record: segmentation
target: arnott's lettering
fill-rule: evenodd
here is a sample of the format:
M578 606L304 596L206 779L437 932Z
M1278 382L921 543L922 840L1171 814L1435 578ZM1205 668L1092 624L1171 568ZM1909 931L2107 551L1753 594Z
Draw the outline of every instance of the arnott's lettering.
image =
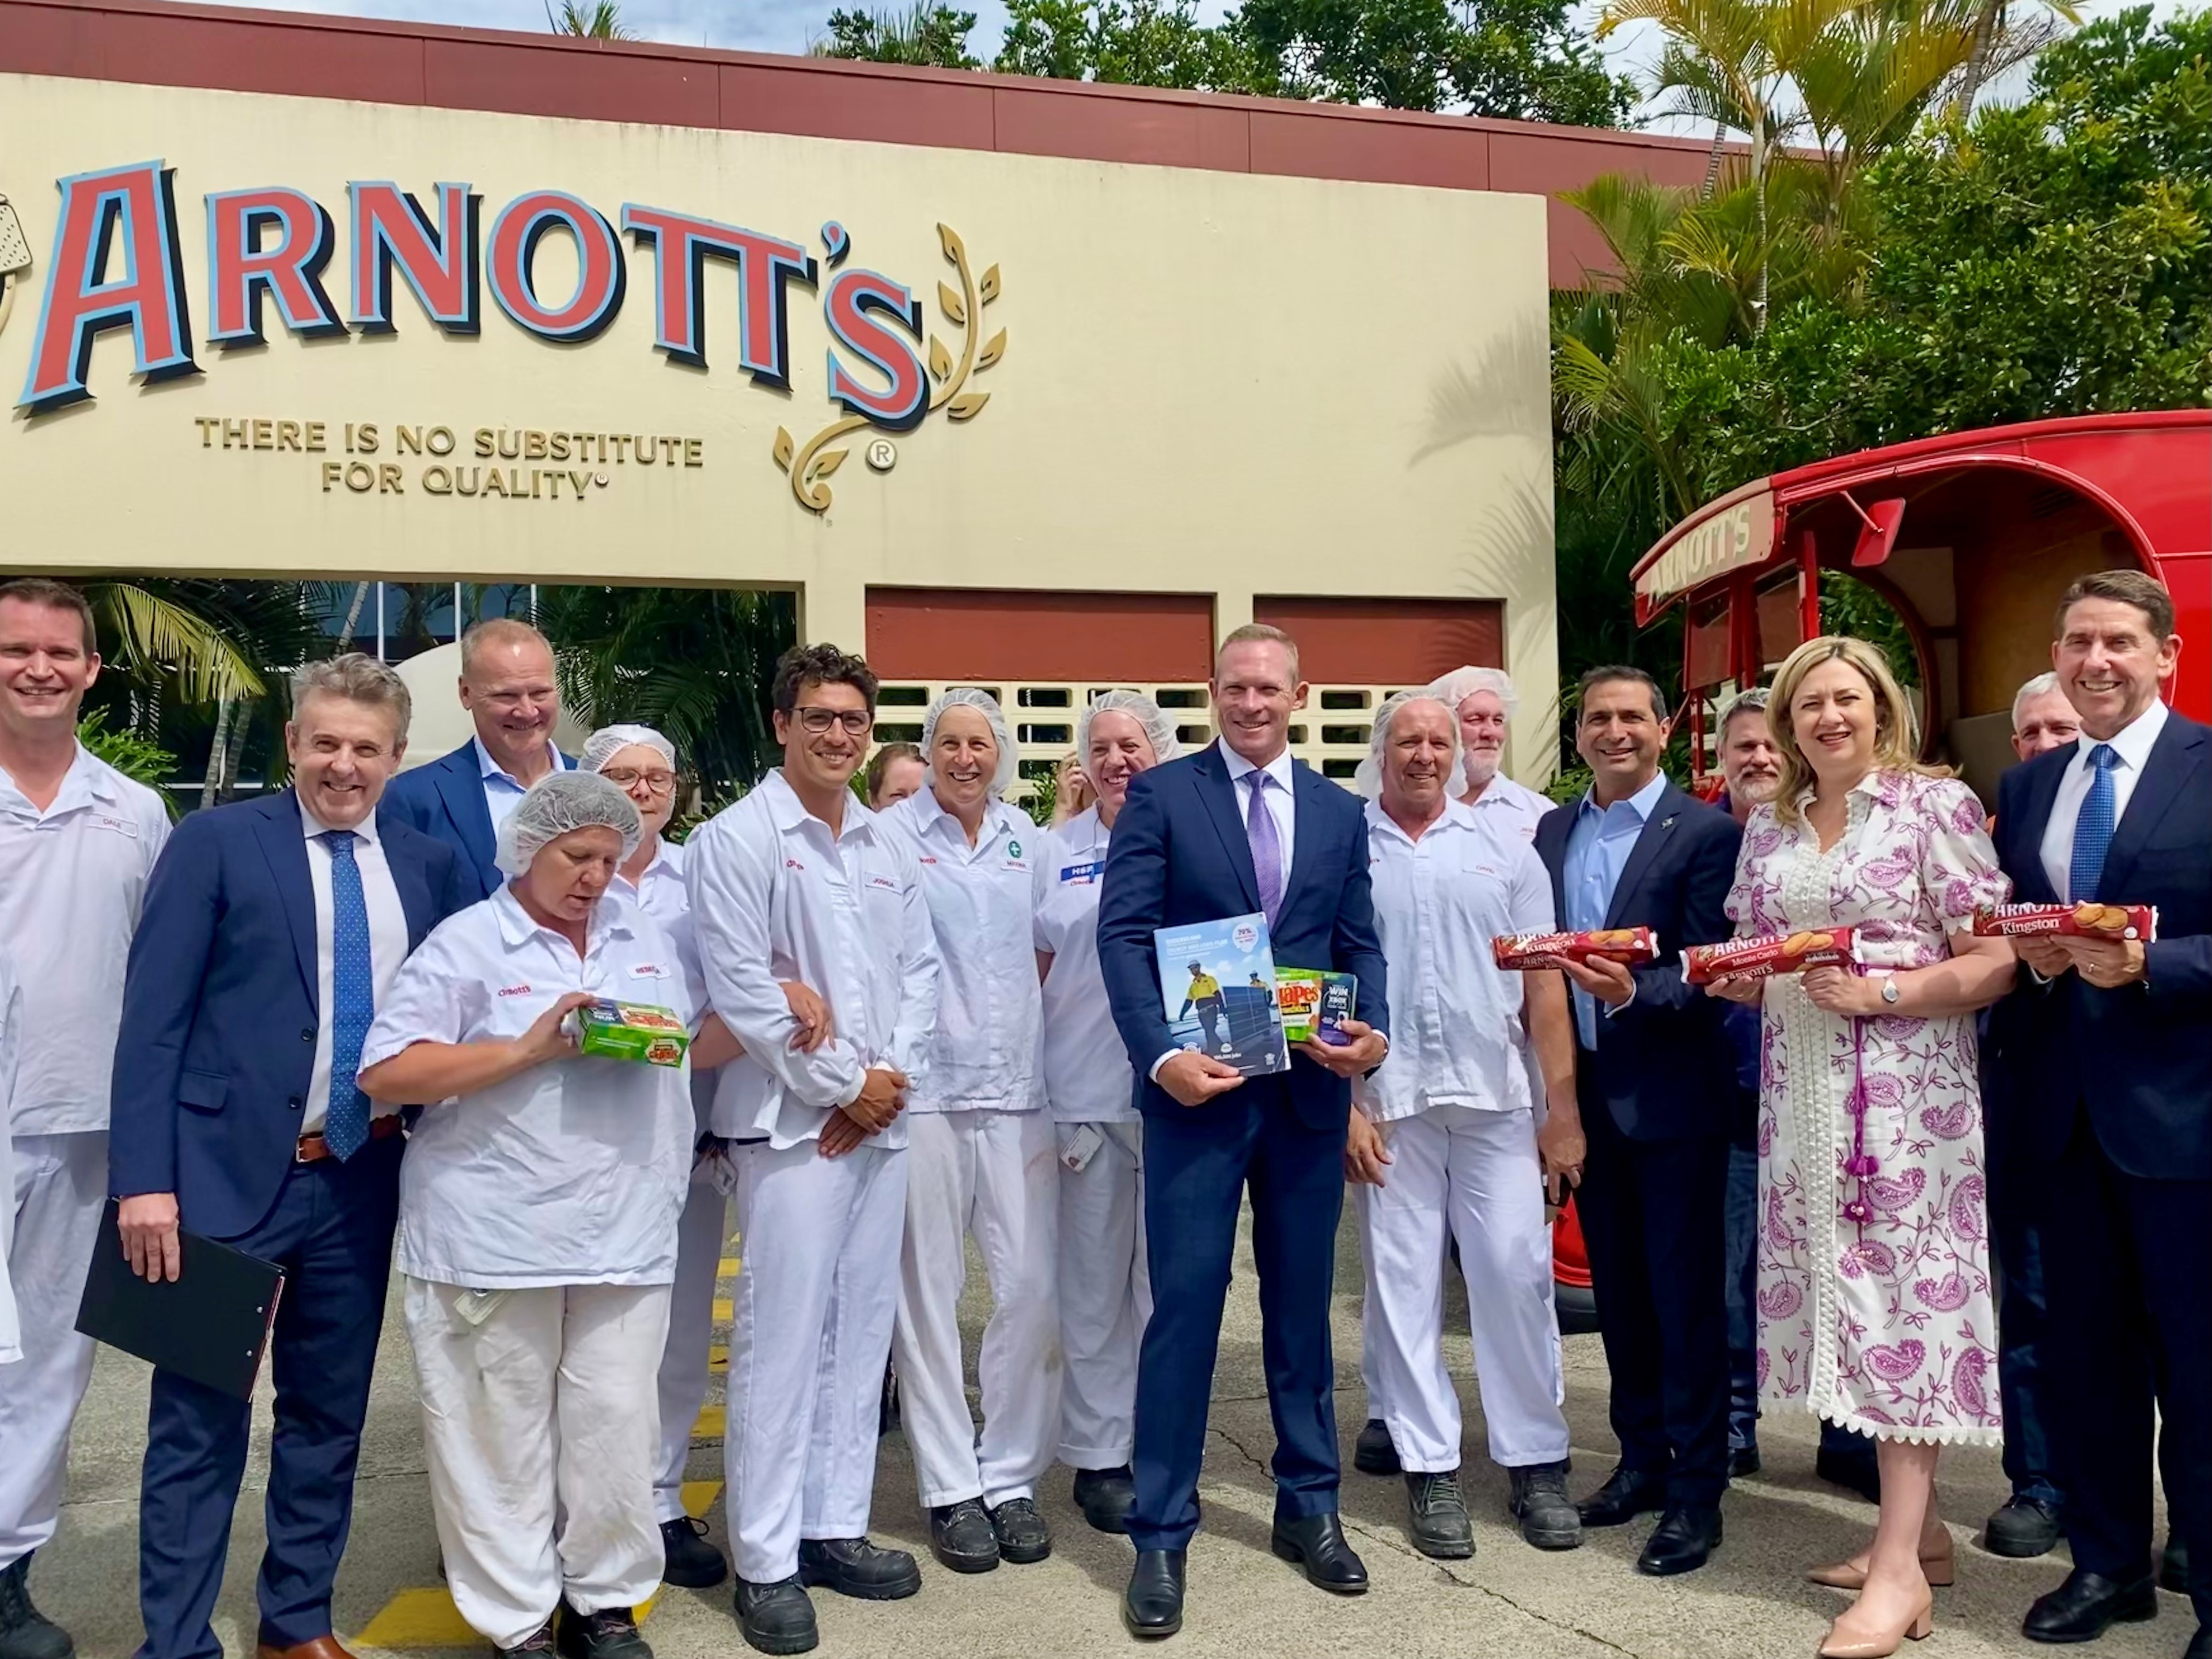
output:
M674 365L706 369L709 339L734 341L738 367L757 383L784 391L791 384L788 309L793 288L817 290L830 335L830 398L849 412L896 430L914 425L925 411L929 379L920 356L921 305L908 288L878 272L848 267L823 283L817 260L799 243L759 231L630 202L611 217L573 195L544 188L524 191L486 220L482 199L466 183L439 182L419 193L388 181L352 180L343 207L344 310L328 289L342 229L330 209L292 186L267 185L208 193L204 301L209 343L222 349L264 343L273 325L305 338L398 331L403 288L421 316L450 336L481 331L485 289L508 324L546 342L574 345L597 337L619 313L629 292L628 261L616 225L653 260L654 346ZM103 334L128 334L136 375L148 382L198 374L173 168L155 160L60 179L58 228L20 406L35 415L90 399L94 347ZM477 459L697 466L697 442L656 434L596 434L479 428L470 442ZM570 240L577 270L572 292L544 293L535 276L535 252L548 234ZM309 449L304 431L279 437L272 428L264 445L249 430L244 446ZM203 430L207 447L234 447L220 424ZM840 227L830 264L850 249Z

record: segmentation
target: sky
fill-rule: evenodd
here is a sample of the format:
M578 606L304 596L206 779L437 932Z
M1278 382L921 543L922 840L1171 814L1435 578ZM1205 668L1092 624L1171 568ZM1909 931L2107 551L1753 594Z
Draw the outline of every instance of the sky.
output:
M827 15L842 3L879 10L902 9L909 0L621 0L624 25L645 40L762 52L803 53L823 34ZM330 13L538 33L547 27L545 0L228 0L262 9ZM1606 45L1605 53L1615 68L1646 85L1659 52L1656 26L1638 23L1625 28ZM1003 0L957 0L962 9L973 9L980 19L969 50L987 63L994 55L1006 21ZM1638 113L1653 131L1705 133L1701 125L1669 117L1662 100L1646 103ZM1994 82L1985 97L2004 101L2022 95L2026 76L2021 71ZM2123 10L2127 0L2083 0L2079 8L2086 21ZM1217 21L1231 9L1231 0L1196 0L1201 21ZM1580 0L1574 15L1586 27L1600 10L1597 0ZM2181 9L2185 0L2152 0L2160 16Z

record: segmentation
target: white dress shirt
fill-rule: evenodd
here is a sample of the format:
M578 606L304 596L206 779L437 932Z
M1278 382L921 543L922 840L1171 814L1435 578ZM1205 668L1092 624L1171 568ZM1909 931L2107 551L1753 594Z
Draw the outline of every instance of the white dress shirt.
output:
M501 766L491 756L479 736L472 736L488 811L495 836L527 791L527 787ZM548 742L548 754L553 770L573 769L573 763L559 751L556 745Z
M780 1150L817 1136L830 1110L857 1099L870 1066L894 1066L920 1087L936 1018L939 963L918 867L910 848L855 799L845 801L840 834L809 812L779 769L691 836L684 845L693 926L710 1004L767 1077L753 1121L742 1130L724 1127L724 1102L716 1100L717 1133L763 1136ZM831 1007L837 1036L810 1054L790 1047L797 1026L780 986L791 979L811 987ZM874 1139L885 1149L905 1146L904 1114Z
M1550 878L1531 847L1500 840L1479 824L1475 811L1455 800L1414 841L1372 800L1366 805L1376 920L1388 966L1392 1048L1379 1069L1355 1084L1355 1095L1370 1118L1382 1122L1446 1105L1501 1111L1532 1108L1521 975L1497 969L1489 942L1501 933L1553 931L1555 914Z
M1042 1081L1046 1100L1055 1122L1138 1122L1127 1054L1110 1018L1097 945L1097 927L1103 870L1111 836L1094 806L1074 817L1046 839L1035 860L1033 946L1053 958L1042 988Z
M21 1358L19 1316L9 1273L15 1209L10 1119L23 1009L21 990L15 979L6 943L0 940L0 1194L6 1196L0 1202L0 1365Z
M884 811L883 823L908 842L915 858L933 927L940 971L937 1019L928 1057L927 1082L918 1082L908 1096L909 1114L954 1110L1029 1111L1042 1105L1038 1072L1042 1002L1033 946L1034 872L1047 835L1022 810L990 799L972 848L961 824L927 787Z
M1255 771L1264 771L1268 780L1262 797L1275 823L1280 844L1285 895L1292 866L1295 837L1295 803L1293 761L1287 749L1262 768L1255 766L1224 743L1218 744L1234 790L1238 818L1248 824L1248 845L1251 786L1246 780Z
M25 1002L12 1129L15 1137L106 1130L127 959L148 878L171 829L161 797L96 758L81 745L51 805L41 813L0 769L0 937L12 951Z
M301 801L301 812L314 903L317 945L317 1034L311 1079L301 1119L301 1133L320 1133L327 1117L331 1071L335 924L331 848L319 838L329 830ZM409 952L409 933L404 912L381 844L374 811L354 829L355 854L368 925L374 1006L380 1009L393 980ZM371 1117L394 1114L398 1104L369 1102Z
M2072 854L2077 820L2092 781L2088 756L2100 742L2083 731L2059 783L2039 850L2042 865L2053 890L2069 902L2094 896L2070 893ZM2110 770L2114 795L2113 826L2117 831L2169 713L2165 703L2154 697L2148 708L2108 740L2119 763Z
M651 1285L671 1283L695 1137L687 1069L580 1054L538 1065L499 1084L426 1109L410 1135L402 1172L398 1264L410 1277L468 1288L531 1288L583 1284ZM582 957L566 937L538 926L507 887L443 921L399 970L363 1047L364 1070L421 1041L452 1044L513 1040L568 992L669 1006L680 1019L690 1017L671 940L647 913L624 897L603 897L592 911Z
M1499 773L1468 805L1483 829L1502 837L1532 842L1539 821L1559 805L1547 797Z

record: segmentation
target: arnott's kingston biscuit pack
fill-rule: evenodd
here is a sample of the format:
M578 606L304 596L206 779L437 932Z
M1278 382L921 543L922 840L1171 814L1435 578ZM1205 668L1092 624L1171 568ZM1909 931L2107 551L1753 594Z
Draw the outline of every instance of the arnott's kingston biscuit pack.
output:
M1729 978L1758 978L1798 973L1820 966L1852 966L1858 963L1856 933L1852 927L1843 926L1780 934L1743 937L1710 945L1686 947L1682 955L1683 977L1690 985L1707 985Z
M2006 904L1976 908L1972 920L1972 933L1978 937L2011 937L2039 934L2153 943L2156 937L2157 912L2154 907L2083 902L2070 904Z
M1650 963L1658 957L1657 937L1652 929L1641 926L1624 928L1500 935L1492 940L1494 963L1502 970L1556 969L1563 961L1583 963L1600 957L1627 966Z

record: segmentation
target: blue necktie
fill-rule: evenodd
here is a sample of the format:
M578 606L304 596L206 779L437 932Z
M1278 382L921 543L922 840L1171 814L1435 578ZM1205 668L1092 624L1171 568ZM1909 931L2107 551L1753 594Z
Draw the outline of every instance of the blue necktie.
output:
M2112 745L2100 743L2087 755L2092 780L2076 818L2069 865L2069 901L2078 902L2094 899L2114 830L2116 792L2112 771L2120 762Z
M369 928L353 831L330 831L321 837L331 851L333 932L331 1054L328 1104L323 1133L331 1152L341 1160L350 1158L368 1139L368 1103L356 1084L361 1053L374 1016L374 986Z
M1272 927L1277 921L1284 896L1284 875L1279 834L1273 815L1264 799L1268 775L1257 769L1247 775L1251 783L1251 796L1248 816L1248 834L1261 906Z

